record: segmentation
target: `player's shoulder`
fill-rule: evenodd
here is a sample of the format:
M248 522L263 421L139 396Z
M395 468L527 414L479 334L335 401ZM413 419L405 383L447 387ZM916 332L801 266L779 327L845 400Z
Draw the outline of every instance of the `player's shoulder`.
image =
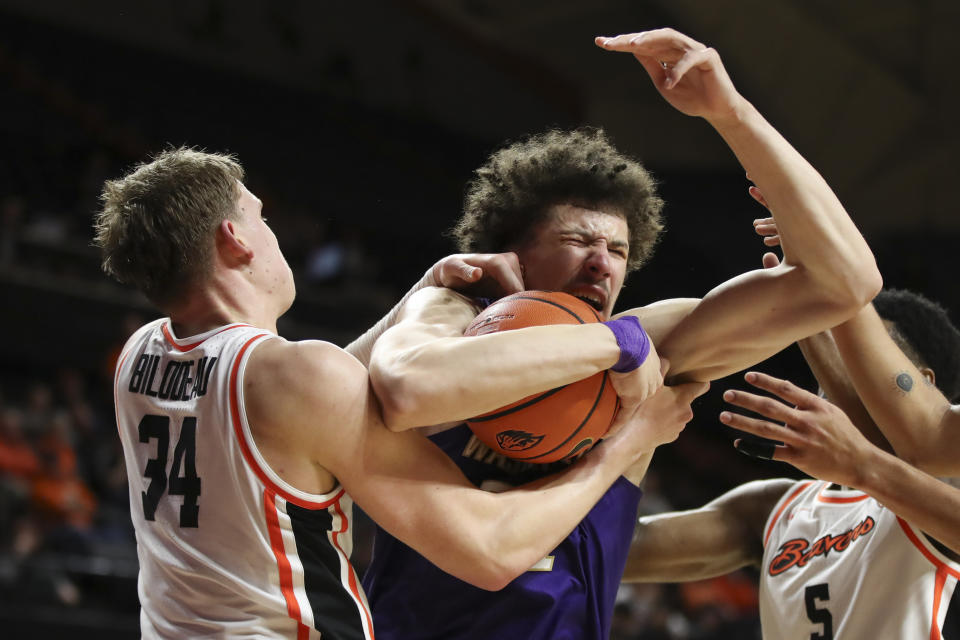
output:
M369 383L367 371L357 359L331 343L315 340L294 342L278 339L264 342L253 353L247 367L243 382L246 409L252 421L265 428L296 430L305 424L345 420L355 412L358 406L366 406L369 393Z
M264 384L294 390L303 385L316 385L325 381L346 376L365 375L365 369L357 359L339 347L329 342L318 340L288 341L283 339L266 340L252 355L247 368L246 379L257 380Z

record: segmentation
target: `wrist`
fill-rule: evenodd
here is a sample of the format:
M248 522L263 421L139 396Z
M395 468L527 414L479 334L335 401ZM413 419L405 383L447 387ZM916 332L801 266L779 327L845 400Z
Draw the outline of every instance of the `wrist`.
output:
M619 318L602 323L614 334L620 351L619 359L610 369L615 372L624 373L632 371L640 367L645 361L650 351L650 340L636 316L626 315Z

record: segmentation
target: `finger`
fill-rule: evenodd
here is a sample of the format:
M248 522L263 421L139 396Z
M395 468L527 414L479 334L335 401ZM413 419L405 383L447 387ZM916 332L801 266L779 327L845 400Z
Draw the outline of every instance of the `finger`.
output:
M779 257L775 253L771 252L766 252L762 257L762 263L764 268L773 268L779 266L780 262Z
M694 50L685 52L681 58L665 69L667 79L666 88L670 89L677 85L687 72L691 69L698 66L712 64L713 50L705 48L700 50Z
M734 444L735 448L740 452L751 457L767 460L777 460L781 459L778 454L787 448L782 445L779 445L775 442L767 440L741 439L735 439Z
M799 387L789 381L758 372L751 371L745 374L745 380L751 385L774 394L798 407L807 407L823 401L819 397Z
M798 423L800 416L796 409L776 399L739 390L729 389L723 393L723 401L762 415L770 419L793 424Z
M471 283L480 279L483 275L483 271L481 268L473 266L463 261L457 260L454 266L455 270L454 277L458 277L466 283Z
M755 186L750 186L748 189L748 193L759 203L765 207L769 208L768 204L763 195L761 191Z
M754 219L753 224L755 227L759 225L775 225L776 223L774 217L767 217L763 218Z
M764 244L768 246L780 246L780 236L777 234L773 235L767 236L763 238Z
M793 436L792 432L784 426L765 420L750 417L731 411L722 411L719 416L720 422L735 429L749 433L758 437L785 443L789 442Z
M520 271L519 264L514 265L506 260L493 260L487 266L487 275L495 280L504 289L504 293L509 295L524 290L524 285Z
M778 228L776 224L767 224L763 223L759 224L755 223L754 226L755 231L758 235L769 236L773 236L778 235Z
M606 49L620 51L629 51L633 39L640 35L640 31L634 33L622 34L615 36L597 36L595 39L595 44Z

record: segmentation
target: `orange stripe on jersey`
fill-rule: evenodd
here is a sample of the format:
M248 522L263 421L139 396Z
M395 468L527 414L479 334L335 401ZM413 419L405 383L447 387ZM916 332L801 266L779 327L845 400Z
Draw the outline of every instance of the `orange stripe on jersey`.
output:
M765 534L763 546L766 547L770 536L775 525L785 509L795 500L802 491L812 484L812 481L806 481L796 488L793 492L784 502L777 511L771 520L770 524Z
M941 635L938 623L938 614L941 601L942 593L946 580L947 575L943 568L938 568L936 574L934 590L933 607L931 618L930 640L941 640Z
M903 519L898 516L897 521L913 545L932 563L940 570L960 580L960 572L945 563L938 558L921 542L912 529Z
M287 605L288 615L297 622L302 627L300 606L293 592L293 586L292 569L284 548L277 510L275 495L270 489L265 489L263 494L265 515L272 551L277 561L281 590ZM298 639L301 633L298 626Z
M816 499L820 502L835 504L846 504L858 502L865 500L870 497L866 493L856 496L846 496L842 497L832 496L828 496L825 492L829 489L830 485L828 484L819 492Z
M338 501L334 504L334 508L342 523L340 529L332 533L332 542L343 557L347 564L348 580L350 590L354 598L363 611L366 621L366 625L369 630L369 634L370 640L374 640L374 634L371 616L359 591L357 579L355 572L347 554L343 550L338 541L338 535L348 530L349 526L349 522L347 517L341 508L340 502Z
M333 497L325 501L312 501L299 498L291 494L275 484L260 466L253 454L243 432L240 414L238 387L238 374L243 355L253 342L269 334L263 333L250 338L241 348L236 355L231 368L229 387L230 393L230 408L234 431L243 456L247 463L263 484L292 504L312 510L328 507L339 499L345 491L343 488Z
M240 323L227 326L208 337L197 342L182 346L177 344L174 337L168 328L168 323L164 323L161 328L165 338L171 347L180 352L186 352L195 348L213 336L226 331L241 327L248 327L252 325Z

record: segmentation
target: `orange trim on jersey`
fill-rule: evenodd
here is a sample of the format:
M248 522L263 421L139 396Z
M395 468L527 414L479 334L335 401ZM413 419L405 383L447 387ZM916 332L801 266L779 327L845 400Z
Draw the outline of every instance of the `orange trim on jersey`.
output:
M920 540L909 525L901 518L897 515L897 520L900 526L911 542L926 558L940 570L960 580L960 572L936 557Z
M796 488L784 502L776 512L772 518L769 526L764 537L764 541L763 546L766 547L770 536L775 525L782 514L789 504L793 502L802 491L812 484L812 481L806 481Z
M243 456L247 463L264 485L289 502L306 509L314 510L327 507L339 500L345 491L342 487L338 493L326 501L313 501L295 496L274 483L258 463L243 432L240 413L238 394L238 374L243 355L253 342L269 334L261 333L249 339L238 351L231 368L229 387L230 397L230 409L233 422L233 427Z
M941 634L938 623L938 614L942 596L942 592L946 581L947 575L943 568L938 568L936 574L934 590L933 606L931 620L930 640L942 640Z
M265 489L263 495L266 521L272 550L277 562L280 582L280 588L287 605L288 615L302 627L302 617L299 604L295 597L293 584L292 569L284 548L277 510L275 495L270 489ZM298 626L298 639L301 633Z
M186 352L191 350L202 344L208 339L225 331L240 327L250 327L251 325L240 323L227 326L200 341L183 346L178 345L168 327L169 323L165 322L161 327L162 332L169 345L179 352Z
M340 502L338 501L334 504L334 508L337 514L341 519L341 528L337 531L332 532L331 541L343 557L347 564L348 580L350 590L354 598L362 610L370 633L370 640L374 640L374 633L371 615L359 591L356 574L347 554L343 550L338 541L338 536L348 530L349 526L349 520L341 508Z
M830 485L828 483L818 494L816 498L819 502L834 504L847 504L862 501L870 497L868 494L864 494L856 496L848 496L844 497L828 496L824 493L829 489Z

